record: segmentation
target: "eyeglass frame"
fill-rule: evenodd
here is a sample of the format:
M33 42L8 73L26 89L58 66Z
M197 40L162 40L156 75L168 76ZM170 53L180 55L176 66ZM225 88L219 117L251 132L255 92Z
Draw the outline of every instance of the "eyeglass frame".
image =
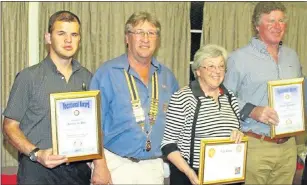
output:
M146 34L148 38L157 38L159 36L159 32L157 31L149 31L139 30L133 31L129 30L128 33L131 33L139 37L140 37L144 38L145 36ZM154 35L150 35L149 33L152 33L150 32L154 33Z
M225 65L224 64L222 70L220 67L222 66L218 66L212 65L210 66L200 66L198 67L203 68L210 72L214 72L215 71L216 72L218 68L220 70L218 71L226 72L227 70Z

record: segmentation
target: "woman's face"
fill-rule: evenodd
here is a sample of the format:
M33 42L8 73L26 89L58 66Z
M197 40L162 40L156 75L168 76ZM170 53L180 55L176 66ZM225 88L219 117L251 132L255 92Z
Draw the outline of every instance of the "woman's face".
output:
M205 59L202 63L200 67L196 70L196 73L198 77L198 81L209 90L214 90L218 88L224 79L226 66L225 67L225 62L222 56L217 57Z

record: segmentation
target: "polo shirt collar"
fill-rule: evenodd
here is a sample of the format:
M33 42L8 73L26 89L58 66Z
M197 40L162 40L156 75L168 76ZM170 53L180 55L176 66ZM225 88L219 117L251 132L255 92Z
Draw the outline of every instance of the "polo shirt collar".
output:
M204 97L208 98L210 96L206 96L202 89L201 88L198 80L195 80L190 83L190 87L194 95L194 96L199 97L203 96ZM219 87L220 95L221 96L225 95L224 94L228 96L229 96L229 93L225 86L221 83Z
M262 53L268 53L267 48L267 47L263 41L262 41L257 37L252 37L251 41L250 42L250 43L252 46L253 47ZM282 41L279 45L279 49L281 49L282 45Z
M50 55L49 56L48 54L44 60L47 64L52 70L54 72L58 72L56 65L54 63L50 57ZM72 71L73 73L78 70L81 69L81 65L77 60L73 59L72 62Z

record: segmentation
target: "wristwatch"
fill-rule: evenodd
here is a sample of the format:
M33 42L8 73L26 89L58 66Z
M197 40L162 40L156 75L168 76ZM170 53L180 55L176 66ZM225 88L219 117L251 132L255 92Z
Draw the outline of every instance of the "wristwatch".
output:
M40 149L36 147L36 148L32 150L29 154L29 157L31 161L36 162L37 160L37 156L35 155L37 151L41 150Z

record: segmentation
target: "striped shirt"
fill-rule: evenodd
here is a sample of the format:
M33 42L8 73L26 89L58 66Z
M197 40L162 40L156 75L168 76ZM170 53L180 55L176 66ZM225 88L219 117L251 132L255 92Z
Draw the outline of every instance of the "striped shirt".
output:
M222 85L220 87L220 93L217 104L211 97L205 95L201 90L198 81L193 81L191 87L196 89L195 91L201 103L198 116L195 130L194 151L194 155L193 168L199 169L200 143L201 139L205 138L220 137L229 137L232 130L240 128L239 117L239 107L236 98L232 92L228 90ZM166 117L166 124L161 147L163 152L166 156L170 153L177 150L180 151L182 157L190 164L191 131L195 110L196 110L197 100L193 94L192 90L188 85L172 95L169 105ZM230 106L229 100L231 104Z

